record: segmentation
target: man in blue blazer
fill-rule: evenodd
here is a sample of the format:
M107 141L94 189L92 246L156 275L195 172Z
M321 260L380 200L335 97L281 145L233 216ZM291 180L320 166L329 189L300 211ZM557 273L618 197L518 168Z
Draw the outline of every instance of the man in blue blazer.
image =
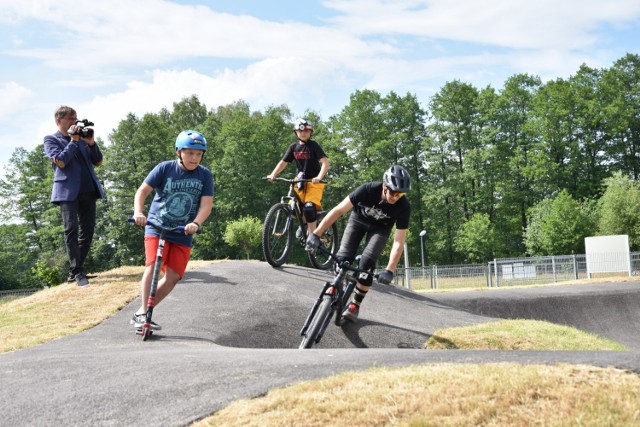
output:
M55 121L58 128L57 132L44 138L44 151L51 161L54 174L51 202L60 206L64 227L65 244L70 264L69 280L75 279L79 287L89 285L89 281L83 270L84 261L89 252L94 235L97 199L106 197L93 167L102 165L103 156L94 139L93 130L77 126L77 113L72 107L62 106L55 111Z

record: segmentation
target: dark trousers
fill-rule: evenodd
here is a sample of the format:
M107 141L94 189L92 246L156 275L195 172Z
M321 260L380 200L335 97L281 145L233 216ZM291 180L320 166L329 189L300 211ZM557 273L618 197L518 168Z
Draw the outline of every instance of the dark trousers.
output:
M83 267L84 261L89 252L93 238L95 226L96 208L96 199L95 192L81 193L76 201L59 203L64 224L64 234L65 244L70 264L70 273L75 275L83 271Z
M352 263L355 258L359 247L364 238L365 242L359 265L359 269L374 271L379 257L385 246L388 240L391 230L374 225L362 220L351 214L344 232L342 236L340 248L337 253L337 257L341 260L348 260ZM374 277L370 275L366 276L361 274L358 278L359 283L370 286Z

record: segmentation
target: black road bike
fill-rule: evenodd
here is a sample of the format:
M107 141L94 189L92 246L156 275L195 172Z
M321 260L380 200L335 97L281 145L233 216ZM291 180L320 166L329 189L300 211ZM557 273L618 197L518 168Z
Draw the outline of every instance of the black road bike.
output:
M136 334L142 335L142 340L146 341L153 333L151 320L155 303L155 298L157 287L159 281L162 264L162 260L165 243L165 237L167 233L184 233L185 226L180 226L172 228L164 228L147 220L147 224L159 231L160 235L158 247L156 253L150 290L147 302L147 310L145 314L145 321L141 328L136 329ZM129 222L135 223L135 218L128 218ZM201 229L196 232L201 234Z
M276 177L275 180L285 182L289 185L288 195L282 197L279 203L274 204L267 213L264 222L262 233L262 248L265 259L272 267L279 267L286 263L295 241L303 248L306 244L307 232L307 225L303 218L303 202L293 188L298 183L310 182L312 179L291 179ZM337 253L339 236L337 226L334 222L320 238L322 248L326 249L330 255ZM317 269L326 270L332 266L332 258L323 252L318 251L314 254L308 252L309 261ZM327 211L318 211L317 216L318 224L324 217Z
M298 349L304 349L311 348L313 344L319 343L334 314L335 318L334 323L338 326L343 326L347 320L341 315L349 302L356 285L354 274L361 273L371 274L365 270L360 269L353 265L348 261L339 261L335 255L331 253L327 253L324 248L319 247L317 251L322 251L336 263L337 269L337 273L331 282L325 282L321 292L308 315L300 332L302 339ZM356 265L360 258L356 257ZM379 278L376 273L373 278Z

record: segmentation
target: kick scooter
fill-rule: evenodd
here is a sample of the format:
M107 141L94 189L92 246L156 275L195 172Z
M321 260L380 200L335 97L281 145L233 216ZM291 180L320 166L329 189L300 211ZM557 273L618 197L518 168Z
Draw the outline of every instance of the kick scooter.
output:
M160 232L160 236L154 264L150 291L147 302L147 310L145 314L145 321L141 328L137 329L136 333L142 336L142 340L146 341L148 337L153 334L152 324L151 322L153 311L155 304L155 298L157 287L159 281L162 263L162 259L165 245L165 235L170 232L180 232L184 233L185 226L180 226L172 228L164 228L147 220L147 224L154 228ZM135 218L129 218L128 222L135 222ZM201 233L201 230L197 230L197 234Z

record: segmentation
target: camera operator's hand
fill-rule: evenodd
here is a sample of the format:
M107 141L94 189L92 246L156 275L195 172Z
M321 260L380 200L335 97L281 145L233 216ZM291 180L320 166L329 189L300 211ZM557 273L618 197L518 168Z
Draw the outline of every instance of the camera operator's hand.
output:
M77 132L77 126L73 125L67 130L67 132L70 137L72 142L76 143L79 141L80 137Z

